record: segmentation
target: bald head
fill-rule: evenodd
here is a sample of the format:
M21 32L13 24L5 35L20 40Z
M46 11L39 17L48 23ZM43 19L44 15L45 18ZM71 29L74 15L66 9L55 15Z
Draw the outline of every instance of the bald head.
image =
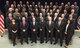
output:
M58 21L62 21L62 18L60 17L59 16Z
M52 18L50 17L47 18L49 19L47 20L52 21Z
M64 18L64 16L66 15L62 14L61 17Z
M55 13L54 16L58 16L58 13Z
M12 12L13 9L11 8L9 8L9 12Z

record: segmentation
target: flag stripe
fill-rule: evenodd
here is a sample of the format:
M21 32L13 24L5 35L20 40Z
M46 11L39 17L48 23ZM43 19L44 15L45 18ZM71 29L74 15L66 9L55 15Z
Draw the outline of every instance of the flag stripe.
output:
M5 27L4 24L4 16L2 15L0 15L0 32L3 33L4 33L5 29L3 28Z
M3 25L4 23L4 18L3 20L1 16L0 19L0 21Z

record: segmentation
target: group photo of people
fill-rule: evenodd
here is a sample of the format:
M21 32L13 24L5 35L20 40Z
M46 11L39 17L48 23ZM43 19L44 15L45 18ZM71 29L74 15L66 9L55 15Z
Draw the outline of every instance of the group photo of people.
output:
M80 22L79 24L80 20L79 11L79 7L77 2L72 3L72 5L70 2L64 3L65 2L61 2L59 5L58 2L52 3L54 2L46 2L43 4L40 3L42 2L36 2L38 3L26 1L25 4L21 1L20 0L18 4L17 5L16 1L13 1L10 5L10 3L11 2L7 1L6 0L4 8L5 10L4 17L5 15L5 28L8 29L8 38L11 43L12 41L12 45L14 46L17 45L17 41L18 41L22 44L20 45L24 45L24 43L25 41L28 45L29 43L29 42L38 44L37 43L38 40L40 43L41 44L45 43L50 42L51 45L54 45L59 44L61 48L63 46L66 48L67 48L67 46L71 44L73 35L74 35L74 30L76 29L80 29ZM64 42L64 45L63 44Z

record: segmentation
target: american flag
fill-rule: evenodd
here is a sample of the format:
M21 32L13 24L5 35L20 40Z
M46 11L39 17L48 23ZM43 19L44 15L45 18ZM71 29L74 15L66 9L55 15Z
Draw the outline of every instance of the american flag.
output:
M1 13L0 18L0 32L3 33L4 33L5 29L4 22L4 17Z

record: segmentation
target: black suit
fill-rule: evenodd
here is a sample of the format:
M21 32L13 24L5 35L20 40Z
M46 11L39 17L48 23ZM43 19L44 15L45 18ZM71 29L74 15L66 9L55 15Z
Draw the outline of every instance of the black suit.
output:
M32 21L30 25L31 33L31 38L32 42L31 43L35 42L36 44L37 42L37 32L38 28L37 23L36 21L34 26ZM36 29L35 30L35 31L32 30Z
M54 19L52 19L54 22L55 24L57 20L58 22L58 17L60 16L54 17L56 16L51 17Z
M52 45L53 38L53 34L54 24L51 20L51 24L49 26L49 20L46 24L47 35L46 42L47 43L49 39L49 35L50 37L50 42Z
M45 30L45 22L43 21L42 23L40 20L39 25L39 29L40 39L40 43L43 43L44 42Z
M50 9L48 7L46 10L46 13L48 13Z
M23 38L25 38L25 42L28 43L28 30L29 24L28 23L22 24L24 23L20 23L21 35L21 44L23 44ZM22 31L25 30L25 32Z
M63 17L67 19L69 18L69 14L68 13L64 13L65 16Z
M10 27L12 36L13 46L17 45L16 44L16 38L17 34L15 33L17 33L18 29L18 27L17 23L15 24L10 24ZM15 32L12 31L17 31Z
M42 12L42 14L44 18L45 19L47 15L46 12Z
M36 17L35 16L31 16L29 17L29 21L31 24L33 17L36 19Z
M67 33L65 36L66 38L65 41L66 45L69 45L70 40L71 41L73 29L73 25L71 24L70 23L67 29L67 30L66 34ZM66 30L66 26L65 29Z
M36 19L39 15L39 12L35 12Z
M53 28L54 33L53 34L55 38L56 29L55 27L56 25L56 23L58 19L58 15L55 19L55 17L53 17L54 26L54 30Z
M14 16L14 17L16 21L17 24L18 22L18 32L17 33L19 39L21 35L20 32L20 28L21 16Z
M56 30L56 35L55 42L56 44L58 42L58 38L60 38L60 45L62 45L63 41L63 33L62 32L64 28L64 24L61 20L61 24L59 25L58 26L58 21L57 21L55 26ZM58 29L60 32L57 31Z
M11 21L9 17L7 17L6 20L6 24L8 31L8 37L10 40L12 36L11 33L10 27Z

